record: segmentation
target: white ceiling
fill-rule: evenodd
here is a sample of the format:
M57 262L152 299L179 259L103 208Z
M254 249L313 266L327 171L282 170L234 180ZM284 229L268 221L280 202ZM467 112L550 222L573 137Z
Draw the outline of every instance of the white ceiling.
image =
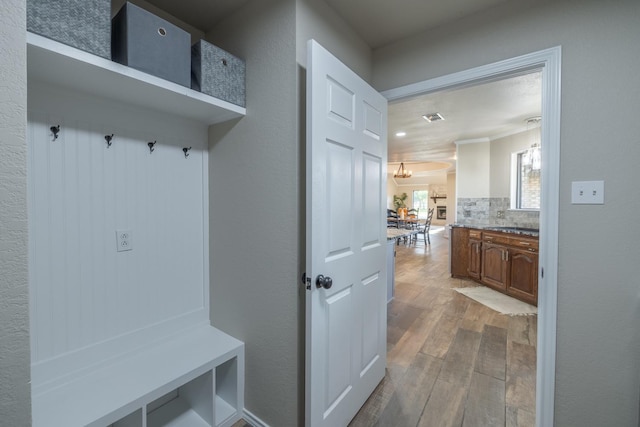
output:
M540 115L541 91L539 73L481 85L432 94L417 98L393 103L389 107L389 162L405 162L411 165L415 178L403 181L404 185L442 181L442 173L455 168L455 141L491 138L526 129L525 118ZM485 11L518 4L525 6L526 0L323 0L331 7L351 26L373 50L410 36L454 22ZM205 32L215 27L218 22L243 7L250 0L146 0L150 3L192 26ZM429 123L422 119L421 114L439 112L445 117L445 121ZM400 129L408 133L402 140L394 135ZM398 167L391 163L388 171Z
M541 72L529 74L460 89L439 92L389 104L388 153L389 162L405 162L405 166L421 162L446 162L455 168L455 158L456 142L470 142L476 140L489 140L527 130L526 118L541 116ZM435 112L440 113L445 119L429 123L420 116ZM407 136L401 137L395 136L398 131L405 131Z

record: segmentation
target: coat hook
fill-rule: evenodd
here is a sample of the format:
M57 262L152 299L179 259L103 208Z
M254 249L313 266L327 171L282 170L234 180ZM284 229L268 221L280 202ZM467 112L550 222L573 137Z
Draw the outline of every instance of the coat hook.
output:
M150 148L150 152L151 154L154 150L154 147L157 141L155 140L152 142L148 142L149 150Z
M192 147L185 147L182 149L183 151L186 159L189 155L189 151L190 151Z
M58 126L51 126L50 129L53 135L53 139L54 141L57 140L60 129L60 125L56 125Z
M105 135L105 139L107 143L107 148L109 148L112 144L112 140L114 136L114 134L110 134L112 135Z

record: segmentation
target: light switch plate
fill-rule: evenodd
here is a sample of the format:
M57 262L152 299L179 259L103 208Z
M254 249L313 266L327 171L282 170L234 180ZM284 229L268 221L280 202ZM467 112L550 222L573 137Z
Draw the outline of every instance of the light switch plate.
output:
M604 181L572 181L571 202L573 204L604 204Z
M117 251L120 252L125 251L129 251L133 249L132 242L132 230L128 229L124 230L116 230L117 244Z

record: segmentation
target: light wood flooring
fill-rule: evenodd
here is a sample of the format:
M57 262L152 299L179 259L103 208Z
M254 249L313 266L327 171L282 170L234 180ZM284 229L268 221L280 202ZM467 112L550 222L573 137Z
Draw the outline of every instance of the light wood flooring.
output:
M536 341L536 316L511 316L502 315L456 292L451 288L473 286L473 282L450 278L448 264L448 239L444 238L442 228L431 233L431 245L425 246L421 239L417 244L397 246L395 299L388 305L387 375L349 425L353 427L389 426L408 427L420 426L487 427L501 426L510 427L535 427Z

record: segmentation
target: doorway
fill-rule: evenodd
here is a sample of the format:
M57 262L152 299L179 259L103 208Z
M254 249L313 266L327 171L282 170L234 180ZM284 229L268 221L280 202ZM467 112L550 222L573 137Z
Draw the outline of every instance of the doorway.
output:
M553 425L555 387L556 320L557 314L557 274L558 244L560 122L560 89L561 51L560 46L514 58L387 91L382 94L390 101L455 88L463 87L513 76L525 74L537 69L542 71L542 119L541 136L542 144L541 157L542 161L541 180L540 243L538 280L539 286L537 330L537 352L539 356L536 363L536 426Z

